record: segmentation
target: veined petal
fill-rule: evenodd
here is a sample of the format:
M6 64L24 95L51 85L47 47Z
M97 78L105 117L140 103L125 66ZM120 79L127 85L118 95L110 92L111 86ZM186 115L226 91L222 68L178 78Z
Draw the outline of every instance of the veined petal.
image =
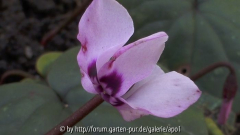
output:
M178 73L174 71L169 73L163 74L161 74L162 72L159 67L154 69L155 70L149 78L145 78L148 80L146 81L144 80L139 82L134 85L130 91L131 93L126 96L123 96L123 97L128 105L135 109L139 109L148 111L151 114L156 116L165 118L172 117L179 114L180 113L186 109L195 102L197 101L201 94L201 92L195 84L189 78Z
M119 97L126 93L133 84L144 79L145 78L150 75L160 56L165 46L165 42L167 41L168 37L165 32L160 32L139 40L129 45L125 46L117 52L114 55L100 70L100 71L98 75L99 80L104 89L109 95Z
M133 33L134 29L132 20L126 9L115 0L94 0L87 9L83 15L79 23L79 33L77 37L80 42L81 42L82 46L77 58L79 65L85 73L89 73L88 68L90 64L94 61L98 62L98 57L106 52L110 48L115 46L115 49L112 49L113 52L120 48L126 43ZM106 58L101 59L101 62L99 62L98 67L101 67L104 63L108 61L111 56L107 54L108 59Z

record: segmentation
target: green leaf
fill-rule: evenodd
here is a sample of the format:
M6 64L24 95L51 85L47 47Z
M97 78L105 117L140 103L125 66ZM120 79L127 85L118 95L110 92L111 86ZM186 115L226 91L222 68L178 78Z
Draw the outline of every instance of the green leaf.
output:
M56 95L53 90L44 85L41 85L33 82L29 83L25 82L26 83L16 83L4 85L3 84L0 88L0 134L5 135L9 134L11 135L15 134L22 135L32 134L36 135L40 135L44 134L54 126L71 114L71 111L63 105Z
M239 8L240 4L240 1L234 0L225 1L215 0L178 0L180 1L172 0L147 0L143 1L135 0L117 0L126 7L133 19L136 30L130 42L134 41L138 39L160 31L164 31L169 35L169 39L166 44L166 47L160 59L160 62L169 68L167 69L180 71L186 69L192 76L203 68L216 62L227 61L231 63L235 68L237 73L237 77L240 78L240 45L239 47L240 39L240 20L239 16L240 12ZM220 68L196 81L198 85L202 91L206 91L215 96L221 98L222 96L222 91L224 82L228 73L226 69ZM235 111L240 112L240 108L238 104L240 101L240 90L238 90L237 96L233 108ZM240 79L237 80L240 87Z
M222 100L211 95L205 92L203 92L200 98L196 103L197 105L204 109L206 109L210 111L214 111L215 110L221 106Z
M38 79L24 78L24 79L20 81L23 83L32 83L37 84L35 83L44 85L48 86L48 84L43 80Z
M47 74L47 79L50 86L52 88L62 97L65 97L66 93L71 89L81 84L80 78L81 76L79 67L77 63L77 54L80 48L81 47L75 47L67 51L63 54L53 63L48 75Z
M46 53L40 56L37 61L36 66L36 68L39 74L45 77L47 74L47 73L51 67L51 64L63 53L59 52L48 52L50 53Z

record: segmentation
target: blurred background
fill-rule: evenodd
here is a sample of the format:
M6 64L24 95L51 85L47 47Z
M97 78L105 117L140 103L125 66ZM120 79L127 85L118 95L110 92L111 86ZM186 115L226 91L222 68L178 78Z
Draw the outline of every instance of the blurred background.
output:
M0 135L7 135L18 134L22 135L33 134L40 135L45 133L75 111L90 99L93 95L86 93L81 86L79 68L77 64L76 57L80 47L80 43L76 38L78 31L78 24L82 12L86 6L86 0L0 0L0 75L1 79L0 92ZM240 1L236 0L223 1L218 0L118 0L128 11L134 22L135 32L129 43L159 31L164 31L170 36L165 49L159 61L159 65L163 68L165 72L174 70L185 75L190 77L198 73L204 68L219 62L226 62L233 66L236 73L237 80L237 84L240 84L240 10ZM101 127L120 126L130 126L134 127L145 126L181 126L181 133L175 133L181 135L240 135L240 93L238 88L236 92L224 86L227 77L230 73L228 69L222 66L215 69L195 81L203 93L199 101L183 113L174 118L166 119L157 118L152 116L147 116L132 122L125 122L117 111L112 107L106 103L102 104L82 121L77 124L79 126L88 126L92 125ZM233 100L232 110L225 124L219 124L217 120L219 115L223 99L223 88L231 90L225 90L228 96L229 100Z

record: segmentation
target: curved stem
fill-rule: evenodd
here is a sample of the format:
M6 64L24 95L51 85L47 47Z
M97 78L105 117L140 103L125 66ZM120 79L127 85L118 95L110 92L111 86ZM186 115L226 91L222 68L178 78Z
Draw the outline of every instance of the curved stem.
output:
M72 127L73 126L81 120L92 111L104 101L100 95L97 95L95 96L89 101L79 109L66 119L62 122L56 126L47 133L44 135L60 135L66 132L66 128L68 127Z
M236 94L238 87L237 78L235 70L231 64L227 62L217 62L219 63L215 63L203 69L196 74L190 77L193 81L194 81L200 78L204 75L210 72L215 69L220 67L224 67L228 68L230 72L226 79L225 83L223 87L223 99L220 111L218 118L218 124L223 125L226 123L228 118L231 111L233 100Z
M215 63L203 69L194 75L190 77L193 81L195 81L203 76L208 73L217 68L221 67L225 67L229 69L230 73L234 75L236 74L235 70L231 64L227 62L218 62L216 63Z
M1 84L3 84L5 79L10 76L14 75L21 76L25 78L34 78L34 76L24 71L20 70L9 70L11 71L7 71L1 76L0 83Z

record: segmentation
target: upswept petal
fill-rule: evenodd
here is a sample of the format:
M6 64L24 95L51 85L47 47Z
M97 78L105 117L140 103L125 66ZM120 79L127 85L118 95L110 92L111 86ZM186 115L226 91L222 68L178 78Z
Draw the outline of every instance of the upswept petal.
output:
M126 43L133 33L134 29L132 20L126 9L115 0L94 0L86 10L81 19L79 23L79 33L77 37L80 42L81 42L82 46L77 58L80 66L85 73L89 72L88 70L89 64L93 62L93 61L97 61L98 57L111 47L115 46L122 47ZM110 57L104 62L107 62L111 56L107 56Z
M152 74L152 75L145 79L148 81L144 80L139 82L131 88L130 93L132 94L127 94L122 97L126 100L124 102L130 106L134 109L139 109L148 111L151 114L156 116L165 118L172 117L179 114L186 109L195 102L197 101L201 94L201 92L195 84L189 78L178 73L174 71L169 73L163 74L160 68L158 66Z
M150 75L160 56L165 46L165 42L167 41L168 37L165 32L160 32L139 40L129 45L125 46L117 52L114 55L100 70L99 75L98 73L98 78L101 84L108 94L112 96L119 97L126 93L133 84L144 79L145 78Z

